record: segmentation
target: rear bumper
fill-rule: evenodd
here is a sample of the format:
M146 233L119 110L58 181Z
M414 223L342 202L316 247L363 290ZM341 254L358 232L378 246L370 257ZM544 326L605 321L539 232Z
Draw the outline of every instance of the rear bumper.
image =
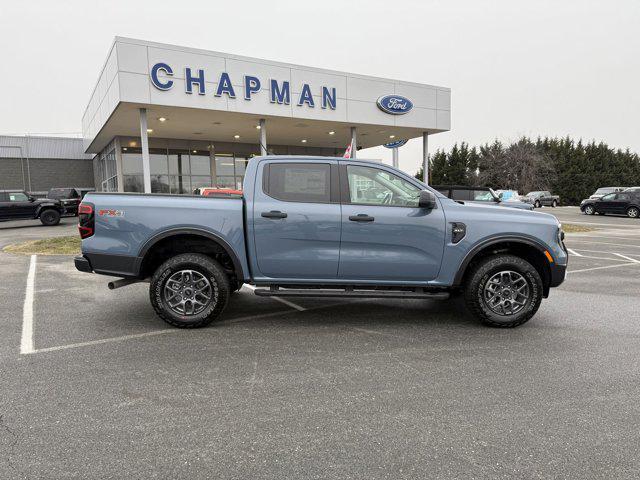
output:
M91 273L93 272L90 261L86 258L83 256L79 256L74 258L74 262L76 269L82 272Z
M84 253L83 255L74 258L74 262L76 269L83 272L100 274L128 278L137 277L141 260L140 258L136 257L117 255L106 254Z

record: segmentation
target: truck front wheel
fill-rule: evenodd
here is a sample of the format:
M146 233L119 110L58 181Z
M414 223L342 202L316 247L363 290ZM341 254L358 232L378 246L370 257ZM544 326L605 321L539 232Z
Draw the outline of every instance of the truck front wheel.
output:
M543 283L537 270L528 262L522 258L506 254L487 257L474 266L468 278L465 288L465 302L468 308L479 320L490 326L508 328L518 326L528 321L537 311L541 303L543 291Z
M54 226L59 224L60 220L60 213L56 210L49 208L41 212L39 217L42 224L46 226Z
M214 260L206 255L198 254L180 254L164 262L155 272L152 277L150 287L150 300L155 311L163 320L173 326L180 328L196 328L208 325L219 317L228 303L230 292L230 287L228 278L221 266Z

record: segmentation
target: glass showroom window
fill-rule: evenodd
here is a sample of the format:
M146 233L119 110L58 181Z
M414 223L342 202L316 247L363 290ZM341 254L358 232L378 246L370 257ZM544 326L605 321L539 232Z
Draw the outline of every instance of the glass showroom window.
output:
M249 160L249 159L245 158L237 157L235 159L235 174L236 188L241 190L243 187L243 183L244 177L246 170L246 166Z
M235 168L234 157L231 155L221 155L215 157L215 180L214 185L219 188L235 188Z
M190 167L189 150L182 150L170 149L168 152L169 174L169 179L170 193L177 194L187 194L192 193L190 175L191 171Z
M151 148L149 151L150 171L151 179L151 193L170 193L168 171L169 173L167 150L158 148Z
M144 192L142 157L142 153L141 148L135 147L122 147L121 151L122 159L122 169L124 184L124 192Z
M99 161L99 169L101 185L100 186L100 190L104 192L115 192L118 190L117 177L117 171L115 154L115 150L113 149L105 154L101 154Z

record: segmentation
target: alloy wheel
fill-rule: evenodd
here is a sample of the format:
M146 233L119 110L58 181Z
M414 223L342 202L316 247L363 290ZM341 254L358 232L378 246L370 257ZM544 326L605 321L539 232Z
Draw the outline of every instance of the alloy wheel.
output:
M214 296L214 289L209 280L199 272L194 270L180 270L169 277L164 286L164 299L169 308L179 315L188 316L196 315L202 312L211 303Z
M503 316L508 316L516 314L525 307L530 298L531 292L527 281L520 273L508 270L495 273L486 283L483 290L483 300L487 307L497 314Z

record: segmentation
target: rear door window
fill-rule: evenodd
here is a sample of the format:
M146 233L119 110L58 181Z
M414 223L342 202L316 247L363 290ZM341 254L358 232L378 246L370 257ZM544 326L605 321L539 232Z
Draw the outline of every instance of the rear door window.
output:
M49 190L48 198L53 199L62 199L75 198L75 192L73 189L63 188L55 188Z
M313 203L331 203L331 169L330 164L316 163L271 163L265 167L265 193L274 198L283 201Z

